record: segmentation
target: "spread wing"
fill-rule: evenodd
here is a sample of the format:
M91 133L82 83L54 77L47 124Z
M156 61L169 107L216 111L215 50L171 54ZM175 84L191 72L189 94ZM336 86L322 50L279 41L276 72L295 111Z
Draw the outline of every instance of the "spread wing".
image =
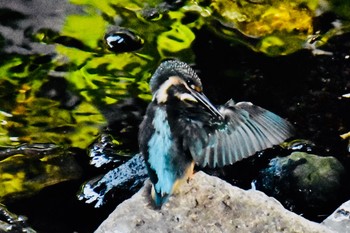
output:
M281 143L285 140L292 136L294 130L292 125L287 121L267 110L247 102L240 102L236 104L231 100L223 106L219 108L220 113L224 116L224 120L212 122L210 124L201 122L192 122L186 127L184 139L186 146L191 153L193 158L197 164L203 167L208 166L213 168L227 165L251 156L257 152Z

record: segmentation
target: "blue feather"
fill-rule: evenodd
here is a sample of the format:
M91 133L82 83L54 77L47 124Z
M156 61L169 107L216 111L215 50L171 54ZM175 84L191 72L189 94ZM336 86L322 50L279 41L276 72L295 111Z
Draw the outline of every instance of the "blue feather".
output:
M148 143L149 153L148 163L150 164L150 168L154 170L158 179L158 183L154 184L155 194L155 202L158 207L168 200L168 195L172 193L174 184L176 180L174 169L170 164L171 158L171 153L172 137L169 124L166 120L166 114L165 110L158 108L155 113L152 123L155 129L155 131Z

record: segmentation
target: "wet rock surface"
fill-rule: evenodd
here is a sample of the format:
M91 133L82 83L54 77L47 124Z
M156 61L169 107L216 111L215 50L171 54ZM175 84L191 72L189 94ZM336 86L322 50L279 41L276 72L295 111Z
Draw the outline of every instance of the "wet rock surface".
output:
M151 203L150 194L150 190L151 186L149 182L136 194L130 199L119 205L116 209L101 225L95 232L97 233L108 232L221 232L291 232L295 233L300 232L319 233L333 232L320 224L308 220L284 209L280 203L274 199L267 196L261 192L252 190L246 191L233 186L215 177L209 176L202 172L197 172L189 183L182 185L178 194L171 197L168 203L163 206L160 210L155 209Z
M99 208L114 199L121 201L138 191L142 186L144 182L148 177L146 166L144 162L143 155L137 154L129 160L116 168L111 170L101 177L94 178L82 186L82 190L79 195L79 199L83 200L87 203L94 203L95 208Z
M36 231L31 228L27 223L27 218L23 216L19 216L10 212L4 205L0 204L0 232L7 233L5 232L13 233L18 232L35 233Z
M117 53L124 52L128 52L140 49L143 45L144 44L144 40L133 32L127 29L123 28L116 28L116 29L106 34L104 38L109 50Z
M278 157L271 160L268 167L262 170L256 184L257 188L267 194L276 198L286 207L298 213L299 212L310 218L311 213L320 215L324 215L333 210L335 206L340 205L339 200L345 200L346 186L346 172L342 164L334 157L323 157L303 152L294 152L290 155L285 157Z

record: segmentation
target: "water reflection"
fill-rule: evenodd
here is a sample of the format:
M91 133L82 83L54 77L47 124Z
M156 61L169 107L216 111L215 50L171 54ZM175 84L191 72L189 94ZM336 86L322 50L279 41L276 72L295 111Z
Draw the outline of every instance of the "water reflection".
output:
M0 145L15 148L24 144L49 143L74 150L74 159L89 159L85 150L100 136L101 132L113 134L115 144L120 155L131 155L137 152L136 133L146 105L151 98L148 85L149 78L161 60L173 57L197 66L209 94L216 100L236 99L255 100L260 105L267 106L290 117L299 124L311 126L302 128L300 132L327 145L331 143L341 151L339 140L336 136L349 130L347 109L349 103L344 100L333 100L331 96L340 96L348 91L347 77L348 67L342 58L349 56L345 41L332 41L334 35L349 32L348 15L349 4L345 1L333 6L330 2L325 6L316 1L306 1L296 7L288 2L275 1L260 20L246 22L237 4L244 3L253 16L260 12L253 12L253 8L266 9L265 1L231 1L230 8L221 8L227 1L171 1L113 0L106 1L82 0L61 1L29 0L0 2ZM333 53L321 53L335 56L335 59L326 57L316 58L299 50L304 49L329 49ZM296 15L290 15L284 11L277 15L281 4L287 4ZM326 74L330 83L317 82L319 76ZM272 29L269 23L275 15L278 19ZM84 181L102 171L87 173ZM24 157L21 162L29 166L32 161ZM331 140L322 136L321 132L331 136ZM42 163L41 170L50 171ZM318 47L331 42L329 47ZM85 168L86 164L80 162L79 166ZM299 17L305 20L294 20ZM324 108L329 110L326 115ZM80 179L76 176L71 179Z

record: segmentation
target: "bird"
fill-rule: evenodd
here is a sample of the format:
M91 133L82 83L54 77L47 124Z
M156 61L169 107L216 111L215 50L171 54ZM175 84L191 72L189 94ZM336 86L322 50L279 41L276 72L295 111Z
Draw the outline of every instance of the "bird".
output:
M178 188L181 184L192 177L195 165L200 167L219 168L236 162L253 155L258 152L283 142L294 134L294 127L290 122L271 112L250 102L241 102L235 103L232 99L223 105L215 107L204 94L201 81L196 72L187 63L174 59L162 61L150 79L150 88L152 95L152 100L148 105L144 116L139 128L138 139L140 151L144 158L152 186L152 196L155 206L160 208Z

